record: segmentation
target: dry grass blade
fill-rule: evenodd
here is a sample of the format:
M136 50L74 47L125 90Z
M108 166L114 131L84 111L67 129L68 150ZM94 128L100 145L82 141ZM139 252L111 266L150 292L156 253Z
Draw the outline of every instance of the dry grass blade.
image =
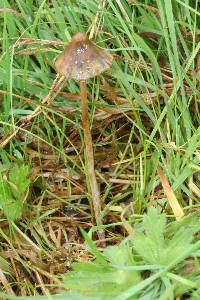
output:
M10 285L6 277L2 271L0 269L0 281L4 287L6 291L8 294L8 295L13 296L15 296L15 294L11 287L10 286Z
M44 284L43 280L41 276L37 270L34 270L34 271L36 275L36 277L38 281L40 287L44 295L50 295L49 291L47 289Z
M200 188L191 180L193 179L190 180L188 185L191 191L198 197L199 197L200 200Z
M13 14L17 16L20 16L20 13L16 10L9 8L0 8L0 13L9 13Z
M48 104L49 105L55 98L58 94L62 88L66 80L66 77L58 75L57 75L56 79L55 79L49 92L46 97L42 100L41 105L40 105L29 115L25 117L23 117L18 121L19 127L15 128L13 132L6 137L4 139L0 144L0 147L3 148L14 138L21 128L22 128L35 117L41 113L42 111L42 105Z
M120 216L123 226L126 230L129 235L134 238L134 232L133 228L126 219L125 216L127 213L127 212L131 210L131 208L129 204L128 206L123 209L121 214Z
M164 192L168 200L170 206L177 220L184 216L184 213L176 197L174 192L171 187L167 178L160 167L158 167L157 170Z
M99 1L98 9L93 23L90 31L89 38L90 39L92 39L97 33L98 32L101 21L102 16L102 12L104 9L106 4L106 0L103 0Z

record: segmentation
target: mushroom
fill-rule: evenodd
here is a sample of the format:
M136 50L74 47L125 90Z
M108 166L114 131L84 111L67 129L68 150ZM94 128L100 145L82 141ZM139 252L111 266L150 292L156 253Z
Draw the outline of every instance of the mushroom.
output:
M55 63L55 68L58 74L66 76L69 79L74 79L80 81L84 81L91 78L99 75L110 67L112 63L113 57L108 53L106 51L99 48L94 44L90 41L85 33L76 33L70 43L58 57Z
M95 220L97 225L102 225L101 212L100 193L95 173L94 162L94 158L92 138L90 130L88 112L88 106L87 89L86 80L87 80L95 76L99 75L110 67L113 59L112 55L103 50L99 48L93 43L89 39L85 33L76 33L73 37L70 43L66 47L63 52L59 55L55 62L55 68L58 74L64 76L68 79L72 79L76 80L80 82L81 103L82 115L82 123L84 136L85 152L86 165L88 174L89 187L87 188L91 191L92 199L92 204L94 212ZM99 238L102 239L103 235L102 231L98 231Z

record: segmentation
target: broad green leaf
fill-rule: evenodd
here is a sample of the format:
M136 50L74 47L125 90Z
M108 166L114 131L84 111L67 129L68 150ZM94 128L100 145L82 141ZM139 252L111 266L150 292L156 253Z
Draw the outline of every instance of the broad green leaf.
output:
M134 247L137 253L142 256L145 261L152 264L165 265L169 264L174 258L174 257L178 257L185 247L189 247L194 239L194 234L197 230L197 228L185 227L178 227L178 230L174 231L173 235L167 236L165 227L166 225L166 218L164 214L159 214L157 208L150 208L147 215L144 216L143 225L142 230L137 230L135 234ZM192 223L192 218L190 218L187 224Z
M17 197L24 196L30 183L30 181L28 178L29 171L29 167L24 165L20 165L22 166L14 166L11 170L9 176L9 180L16 186L14 187L11 185L10 187L15 197L17 196L15 195L19 196Z
M104 253L108 260L107 265L98 263L98 261L91 262L77 263L73 265L73 271L67 274L64 279L64 287L72 289L74 291L81 292L85 294L93 296L97 296L101 295L103 298L101 299L111 299L106 297L114 297L127 288L140 282L141 278L139 272L134 270L128 270L120 269L120 264L122 267L129 265L134 262L130 255L130 245L122 244L118 246L111 246L105 249ZM117 269L112 266L116 264L118 265Z
M4 169L1 170L0 185L0 206L2 209L8 220L9 221L13 221L20 218L22 213L26 194L28 190L30 183L28 176L29 171L29 167L24 165L19 166L15 165L12 167L10 164L10 170Z

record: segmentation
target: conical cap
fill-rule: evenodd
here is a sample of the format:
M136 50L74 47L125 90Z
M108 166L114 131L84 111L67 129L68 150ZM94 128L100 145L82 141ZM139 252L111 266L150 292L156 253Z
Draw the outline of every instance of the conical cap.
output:
M86 80L100 74L106 70L111 66L113 58L112 55L103 50L99 48L94 44L90 41L85 33L76 33L67 47L64 50L57 58L55 62L55 68L58 73L65 76L70 79L81 80Z

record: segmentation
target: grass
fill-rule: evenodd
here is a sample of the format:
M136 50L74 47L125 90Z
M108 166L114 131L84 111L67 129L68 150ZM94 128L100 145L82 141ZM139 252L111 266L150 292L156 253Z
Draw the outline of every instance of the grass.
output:
M0 0L0 148L0 288L2 298L48 297L50 293L54 299L199 299L199 265L200 247L199 243L200 149L199 105L200 67L200 24L199 1L191 0L146 1L126 0L94 0L12 1ZM94 215L89 203L85 170L79 84L70 79L51 105L43 107L43 112L22 128L17 124L21 117L30 115L48 93L56 77L53 61L73 35L79 31L88 33L98 46L109 50L115 56L111 69L101 76L88 81L90 120L95 155L96 175L100 186L102 206L101 214L103 225L95 226ZM103 250L98 240L97 231L104 229L107 247ZM19 127L18 133L3 148L3 143L11 132ZM157 253L153 259L148 249ZM164 261L165 250L169 259ZM111 296L115 290L118 295Z

